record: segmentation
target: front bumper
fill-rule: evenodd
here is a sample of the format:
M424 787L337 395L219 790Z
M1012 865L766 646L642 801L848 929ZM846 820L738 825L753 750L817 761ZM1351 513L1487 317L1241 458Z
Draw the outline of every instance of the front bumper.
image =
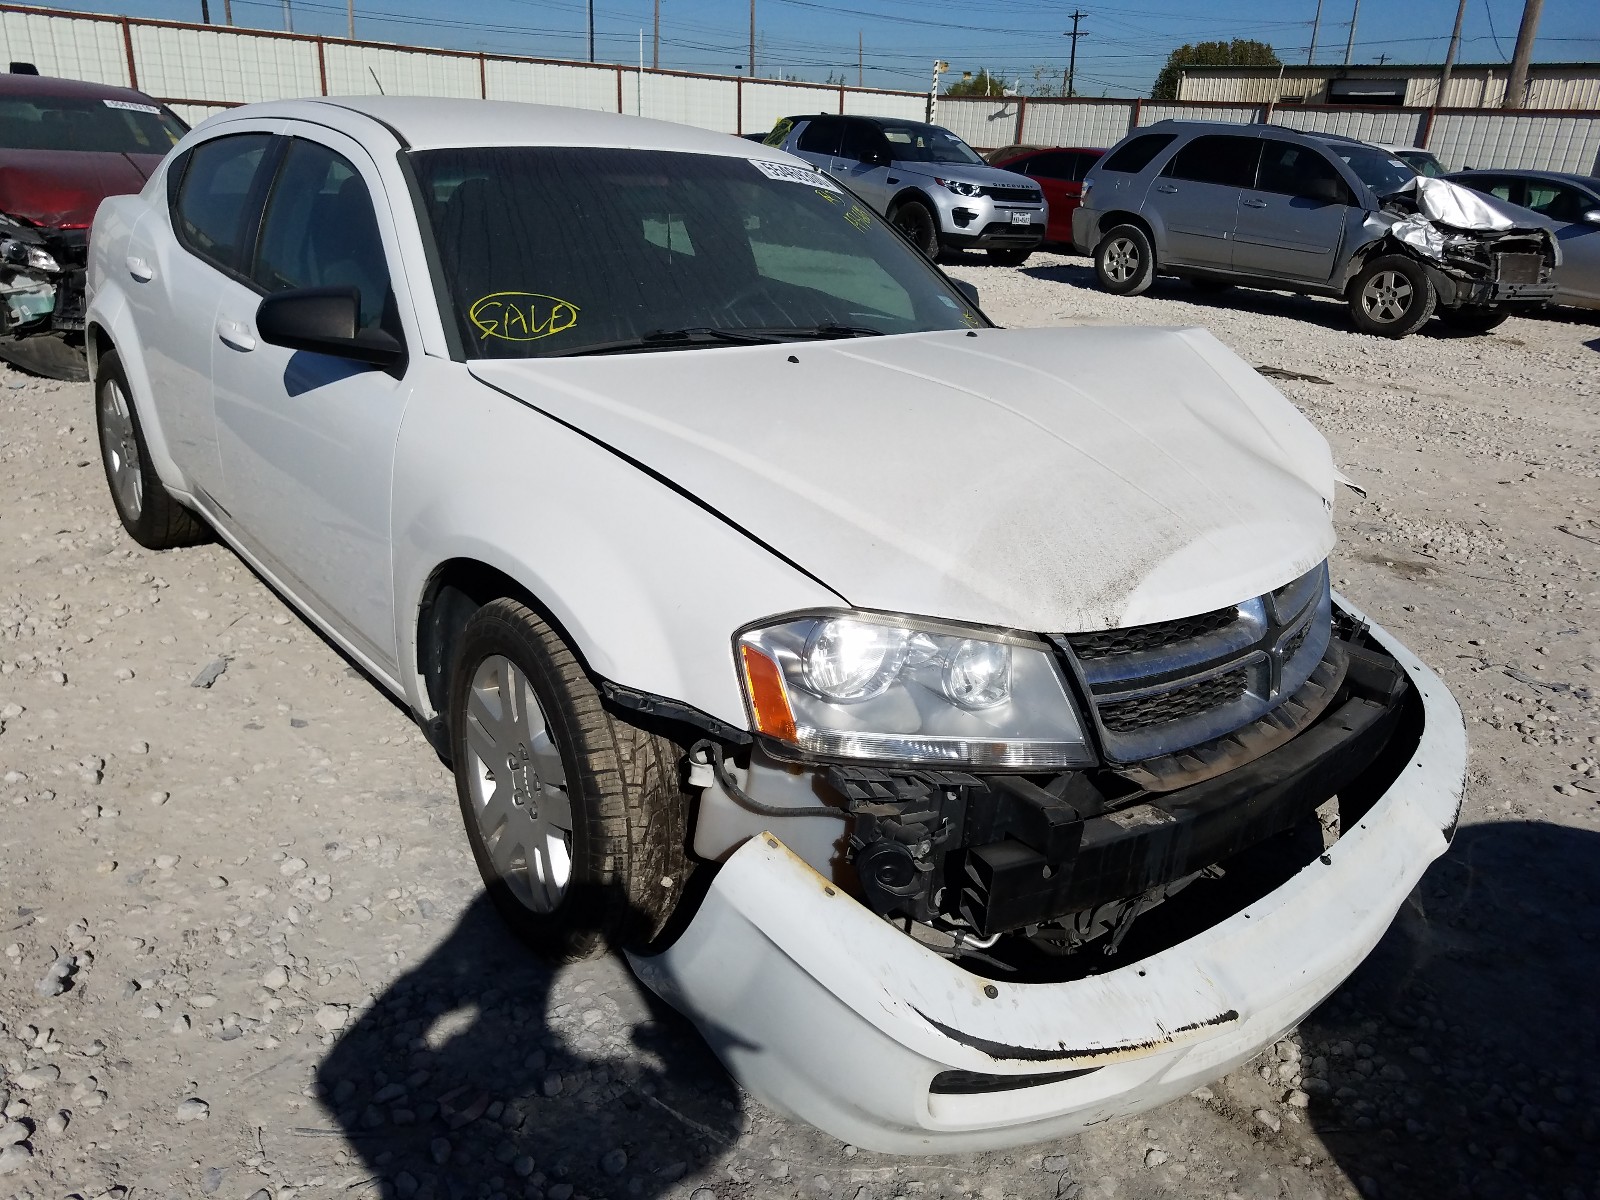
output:
M936 187L931 190L939 222L941 244L949 248L972 249L1034 249L1044 240L1048 222L1048 205L996 200L987 196L959 196ZM1013 216L1026 219L1025 223L1017 224Z
M1014 984L983 979L933 953L844 894L768 834L750 840L725 862L694 918L668 950L630 959L644 983L696 1022L735 1078L757 1097L855 1145L887 1152L917 1153L996 1148L1061 1136L1166 1102L1246 1061L1289 1029L1339 985L1374 946L1429 863L1446 850L1461 804L1467 745L1459 709L1439 678L1376 626L1371 633L1404 667L1422 702L1423 726L1417 745L1391 787L1326 853L1259 901L1179 945L1104 974L1062 984ZM1019 1087L966 1094L933 1090L936 1076L951 1071L1016 1078Z

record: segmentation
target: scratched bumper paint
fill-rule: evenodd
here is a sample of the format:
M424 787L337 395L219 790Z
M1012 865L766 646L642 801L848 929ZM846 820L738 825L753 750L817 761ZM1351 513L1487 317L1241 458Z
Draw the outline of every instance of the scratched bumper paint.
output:
M1446 849L1461 805L1466 749L1460 710L1438 678L1380 628L1372 631L1406 668L1424 703L1425 727L1411 759L1390 789L1327 853L1259 902L1171 949L1106 974L1064 984L1012 984L980 978L930 952L829 884L769 834L750 840L727 860L690 925L667 951L631 961L646 985L693 1018L735 1078L766 1104L788 1111L852 1144L886 1152L919 1153L995 1148L1069 1135L1099 1122L1159 1105L1224 1074L1282 1035L1338 986L1372 949L1427 866ZM931 1093L934 1077L944 1071L1055 1078L1038 1084L970 1095Z

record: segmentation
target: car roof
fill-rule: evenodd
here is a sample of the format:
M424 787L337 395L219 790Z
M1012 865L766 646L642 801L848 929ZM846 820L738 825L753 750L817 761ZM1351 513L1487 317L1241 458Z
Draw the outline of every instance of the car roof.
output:
M922 125L932 128L941 128L929 122L908 118L862 114L842 114L835 112L819 112L794 114L782 119L792 122L807 121L822 117L844 120L853 120L876 124Z
M105 99L119 99L148 104L155 103L151 97L135 89L65 78L17 73L0 74L0 96Z
M765 158L792 163L801 162L786 153L730 135L664 121L590 110L509 101L399 96L351 96L263 102L230 109L209 119L200 128L208 132L235 121L263 118L301 120L334 128L358 138L371 136L377 127L385 130L407 148L416 150L494 146L577 146L678 151Z
M996 152L996 157L1019 157L1033 154L1058 152L1104 154L1105 147L1020 145L1006 148Z
M1600 192L1600 177L1573 173L1534 169L1512 168L1479 168L1452 173L1452 176L1463 176L1472 177L1489 175L1561 182L1582 186L1592 191Z

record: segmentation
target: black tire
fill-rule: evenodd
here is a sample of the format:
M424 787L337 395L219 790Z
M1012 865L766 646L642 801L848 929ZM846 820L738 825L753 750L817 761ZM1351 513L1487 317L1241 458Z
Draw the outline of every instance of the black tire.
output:
M920 200L908 199L894 206L888 214L888 220L930 259L936 259L940 250L938 222L931 208Z
M88 381L87 359L82 344L68 343L63 336L55 334L37 334L26 338L0 341L0 359L16 367L47 378L73 382Z
M1346 297L1353 323L1362 332L1395 339L1402 338L1421 328L1433 313L1438 298L1422 266L1404 255L1382 255L1366 263L1347 287Z
M211 533L202 519L172 498L155 472L132 393L117 353L108 351L99 357L94 389L96 422L104 472L115 509L127 533L140 545L151 550L163 550L205 542Z
M1023 265L1032 254L1032 250L1006 249L989 249L985 251L987 262L995 266L1018 267Z
M1478 308L1438 308L1435 314L1443 324L1455 330L1465 333L1481 334L1489 332L1497 328L1510 318L1508 313Z
M513 598L499 598L478 609L467 621L452 671L448 718L458 796L471 850L492 901L511 928L541 955L553 961L576 961L615 947L644 948L659 934L683 895L691 867L686 850L689 803L678 774L679 749L665 739L610 716L578 659L549 625L531 609ZM471 746L468 709L481 671L507 661L523 676L554 746L566 782L548 791L537 775L538 759L523 752L522 810L537 817L537 798L560 791L570 807L569 876L558 896L545 898L549 909L540 912L533 865L524 854L522 870L501 871L494 852L510 833L510 820L485 833L473 792L474 776L486 760ZM506 779L516 780L515 767L507 767Z
M1193 289L1203 294L1219 294L1230 290L1235 286L1232 282L1202 277L1192 277L1187 280Z
M1153 248L1145 231L1136 225L1124 224L1112 228L1101 239L1094 251L1094 261L1097 280L1104 291L1119 295L1139 295L1149 288L1155 276L1155 258Z

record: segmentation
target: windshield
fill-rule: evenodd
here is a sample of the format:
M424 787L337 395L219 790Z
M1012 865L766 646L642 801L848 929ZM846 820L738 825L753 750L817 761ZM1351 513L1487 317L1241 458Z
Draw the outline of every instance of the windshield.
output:
M984 166L984 160L958 137L946 129L926 124L907 122L880 122L880 129L890 145L891 154L896 161L904 161L971 165Z
M1358 177L1380 198L1393 194L1416 176L1417 172L1405 162L1389 153L1368 147L1333 144L1328 147L1351 168Z
M418 151L409 156L418 177L422 218L436 241L440 299L468 358L547 357L614 351L722 346L805 337L887 334L981 326L987 323L932 265L873 213L821 174L796 166L725 156L639 150L554 147L487 147Z
M116 99L97 99L66 97L8 97L0 99L0 148L36 150L77 151L164 155L188 130L173 114L154 104Z

